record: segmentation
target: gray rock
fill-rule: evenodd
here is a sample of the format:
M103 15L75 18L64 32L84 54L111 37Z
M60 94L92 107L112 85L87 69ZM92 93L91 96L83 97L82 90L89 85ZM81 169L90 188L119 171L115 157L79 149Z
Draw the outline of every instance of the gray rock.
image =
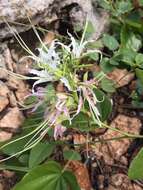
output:
M52 23L54 21L61 19L61 14L60 14L63 10L67 8L67 11L71 20L71 24L78 24L82 26L83 26L84 23L87 15L93 24L96 30L94 37L96 40L104 30L104 26L107 20L107 18L106 20L107 14L102 11L98 11L93 5L92 0L59 0L0 0L0 39L2 39L11 36L12 34L10 30L7 26L5 22L6 19L10 24L12 26L19 32L25 31L29 29L30 28L30 24L27 16L28 14L31 19L33 24L37 24L41 23L45 25Z
M28 22L28 14L34 24L39 24L37 23L45 21L47 22L50 17L50 16L48 16L50 4L53 3L54 0L11 0L0 0L0 39L11 36L12 34L10 30L5 23L4 19L8 22L19 32L21 32L29 29L30 28L30 24ZM48 19L47 20L47 15L48 17ZM21 25L24 24L26 25Z

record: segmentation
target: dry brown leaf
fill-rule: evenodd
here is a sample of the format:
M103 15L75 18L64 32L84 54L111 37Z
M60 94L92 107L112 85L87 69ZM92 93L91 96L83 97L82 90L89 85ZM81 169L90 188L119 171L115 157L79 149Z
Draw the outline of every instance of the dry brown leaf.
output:
M114 69L110 74L109 72L108 77L117 83L117 87L121 87L126 85L130 83L130 82L134 77L134 73L130 73L125 69L119 69L118 68Z
M88 171L85 165L82 163L78 161L71 161L68 167L72 170L76 177L79 185L81 189L82 190L91 190L91 185L89 177Z

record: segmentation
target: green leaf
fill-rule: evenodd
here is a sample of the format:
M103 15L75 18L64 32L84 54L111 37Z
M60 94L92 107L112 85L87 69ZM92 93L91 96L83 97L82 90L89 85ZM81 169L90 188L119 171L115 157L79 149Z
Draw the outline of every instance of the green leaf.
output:
M28 164L29 158L29 154L23 154L18 157L19 162L25 166L29 165Z
M110 60L110 64L116 66L120 65L119 64L119 63L113 56Z
M105 57L106 58L103 58L100 64L101 68L103 71L103 72L108 73L114 70L115 66L111 64L110 65L110 61L109 58Z
M140 65L141 64L143 63L143 54L142 53L138 53L135 58L136 63Z
M76 179L71 172L62 170L62 168L58 163L53 161L49 161L48 163L38 166L33 169L27 174L24 177L13 189L14 190L23 190L27 189L34 190L65 190L69 189L74 190L80 190L79 186L76 180Z
M99 58L99 54L95 52L93 53L89 53L87 56L92 60L97 61Z
M101 84L101 88L106 92L112 93L115 92L115 85L113 81L109 79L105 78L103 80L102 78Z
M136 52L130 49L122 48L124 49L119 49L121 50L117 52L115 56L116 56L116 60L117 58L121 63L121 61L127 64L128 65L132 66L134 64L135 58L135 56L138 54Z
M11 170L15 171L28 172L29 170L29 168L28 167L16 166L12 165L0 164L0 170Z
M81 157L79 153L73 150L68 150L63 152L64 159L69 160L81 160Z
M108 118L112 110L112 106L110 98L109 100L108 98L103 92L97 89L94 89L95 94L97 98L100 102L97 102L97 107L99 111L101 116L101 120L104 121Z
M95 31L95 29L92 23L93 22L88 21L88 23L85 35L85 39L86 39L90 38Z
M30 168L34 167L41 163L42 162L51 155L53 151L55 146L52 144L43 143L39 143L30 151L29 166Z
M141 82L143 86L143 70L141 69L137 69L139 68L135 69L135 72L137 77Z
M143 28L142 27L142 22L141 17L142 17L140 13L140 11L138 11L137 9L131 12L127 15L126 16L124 22L125 20L125 23L129 26L134 28L131 29L136 29L140 32L141 32Z
M143 0L137 0L139 1L139 5L142 6L143 6Z
M78 25L74 25L74 30L75 32L79 32L82 31L82 28L80 24L76 24Z
M53 103L55 100L56 99L55 90L54 86L52 84L48 84L46 88L45 101L49 103Z
M77 185L77 181L75 175L73 175L73 173L69 171L65 171L63 175L64 177L70 185L71 189L72 190L81 190L78 184ZM62 188L62 190L63 190L63 189ZM65 188L65 190L66 190L66 189Z
M125 48L130 49L134 51L138 51L141 47L142 45L142 41L140 36L135 34L130 30L128 29L126 25L122 27L120 38L121 38L121 48Z
M132 10L133 6L132 8L132 3L129 1L125 1L121 0L123 1L118 1L117 3L117 7L116 7L118 15L123 14Z
M107 0L97 0L99 5L106 10L108 10L108 11L112 9L112 6L111 6L109 1Z
M82 112L80 112L77 116L73 117L75 118L73 119L71 125L69 121L70 120L63 121L63 123L62 124L67 127L70 128L77 128L82 131L84 131L89 130L87 131L91 130L89 128L89 116L86 114Z
M29 98L28 96L24 102L26 105L30 105L33 104L38 101L38 98L35 96L30 96Z
M143 93L143 82L142 84L141 80L138 79L136 85L137 94L140 96L140 100L143 98L141 97Z
M143 148L142 148L137 155L133 160L130 165L128 172L128 175L130 179L134 180L139 179L143 179Z
M2 149L2 151L5 155L6 154L10 156L16 154L18 152L23 150L25 145L27 142L29 138L24 138L26 139L22 139L18 141L11 144L10 144Z
M116 50L119 46L119 44L117 40L112 36L108 34L104 34L103 38L102 41L103 39L103 44L108 48L111 50Z

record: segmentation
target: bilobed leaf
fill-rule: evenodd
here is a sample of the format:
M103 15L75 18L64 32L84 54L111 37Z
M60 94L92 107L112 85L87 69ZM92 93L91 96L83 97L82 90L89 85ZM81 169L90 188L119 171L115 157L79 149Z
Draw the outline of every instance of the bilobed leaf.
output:
M72 150L68 150L63 152L64 159L69 160L81 160L81 156L80 155L77 151Z
M13 189L14 190L23 190L27 189L34 190L65 190L69 189L74 190L80 190L79 186L76 180L76 179L71 172L65 170L64 172L62 168L57 162L51 161L48 162L48 163L38 166L33 169L27 174L24 177ZM70 175L70 180L69 178Z
M103 38L102 41L103 39L103 44L108 48L111 50L116 50L119 46L119 44L117 40L112 36L108 34L104 34Z
M29 167L31 168L36 166L42 162L52 154L50 153L52 153L55 146L53 144L41 143L42 142L38 143L31 151L30 154L29 163Z
M128 173L129 178L133 180L139 179L143 179L143 148L142 148L137 155L133 160L130 165Z

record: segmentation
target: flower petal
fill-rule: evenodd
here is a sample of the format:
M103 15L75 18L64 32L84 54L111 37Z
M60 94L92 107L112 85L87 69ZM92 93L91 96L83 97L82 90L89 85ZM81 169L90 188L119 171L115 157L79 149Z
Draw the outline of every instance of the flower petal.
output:
M65 132L66 128L67 127L65 127L60 124L56 124L54 130L54 137L56 141L58 137L62 137L64 132Z
M72 90L68 80L64 77L63 76L60 80L68 89L70 92Z

